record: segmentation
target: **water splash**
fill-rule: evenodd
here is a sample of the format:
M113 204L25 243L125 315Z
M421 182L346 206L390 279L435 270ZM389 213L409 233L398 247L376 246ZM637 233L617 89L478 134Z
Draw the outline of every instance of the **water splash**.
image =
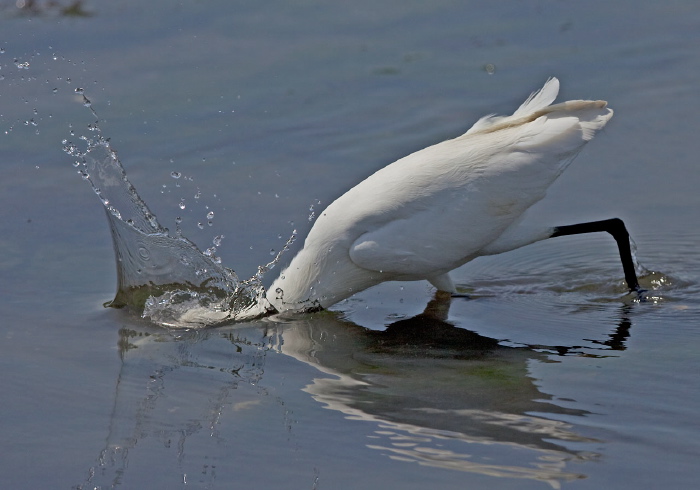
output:
M64 151L74 158L74 165L81 176L88 181L104 206L109 223L116 258L118 283L116 297L105 306L121 308L126 306L155 323L171 327L197 328L220 323L252 318L275 311L266 300L262 279L265 273L275 267L296 238L296 229L279 253L268 263L260 267L254 276L246 280L240 280L234 271L222 265L215 252L223 237L217 236L212 247L203 252L179 231L174 238L158 221L129 180L116 152L100 130L98 116L82 89L75 89L82 97L82 102L92 113L96 121L88 126L91 136L80 136L78 144L63 140Z

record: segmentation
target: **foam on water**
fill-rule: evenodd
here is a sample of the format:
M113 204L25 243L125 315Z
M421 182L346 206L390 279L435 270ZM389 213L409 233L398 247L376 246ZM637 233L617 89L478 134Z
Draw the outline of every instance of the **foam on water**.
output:
M265 298L265 291L261 281L264 274L275 266L295 239L295 233L269 263L259 267L255 276L241 281L234 271L222 265L213 247L204 253L180 232L174 237L158 221L129 180L116 152L100 130L98 116L82 89L76 89L76 93L82 97L84 106L90 109L96 121L88 126L90 136L79 136L79 144L64 140L64 151L75 158L74 165L82 177L89 182L104 206L109 223L116 257L118 284L116 296L107 306L131 308L155 323L171 327L197 328L219 323L261 316L273 310Z

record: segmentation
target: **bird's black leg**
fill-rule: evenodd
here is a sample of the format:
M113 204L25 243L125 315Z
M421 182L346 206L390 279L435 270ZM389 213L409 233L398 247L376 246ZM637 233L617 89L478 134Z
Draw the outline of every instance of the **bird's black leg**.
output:
M555 227L551 237L598 232L609 232L617 242L626 282L631 291L641 291L636 274L630 246L629 234L622 220L618 218Z

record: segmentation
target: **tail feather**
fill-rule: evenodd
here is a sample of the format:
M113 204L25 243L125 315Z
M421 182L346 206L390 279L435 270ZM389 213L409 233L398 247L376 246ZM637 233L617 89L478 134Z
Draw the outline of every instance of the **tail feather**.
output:
M607 107L607 102L600 100L573 100L551 105L558 92L560 82L555 78L550 78L541 90L535 92L510 116L499 116L489 115L482 118L467 131L464 136L476 133L489 133L512 127L522 126L544 116L550 118L573 117L577 119L577 126L583 141L588 141L593 138L594 134L604 126L613 114L612 110Z
M533 92L517 110L510 116L498 116L494 114L490 114L479 119L465 134L470 134L484 130L500 124L525 117L528 115L544 109L552 103L558 94L559 88L559 80L555 77L550 77L540 90Z
M564 154L574 151L578 151L584 144L592 139L596 133L604 127L613 114L612 110L594 101L571 101L566 103L552 106L521 119L523 124L507 126L517 131L518 139L516 148L522 151L542 151L554 154Z
M543 109L553 103L558 94L560 85L559 80L555 77L550 77L540 91L533 92L519 108L515 111L511 117L515 118L519 118Z

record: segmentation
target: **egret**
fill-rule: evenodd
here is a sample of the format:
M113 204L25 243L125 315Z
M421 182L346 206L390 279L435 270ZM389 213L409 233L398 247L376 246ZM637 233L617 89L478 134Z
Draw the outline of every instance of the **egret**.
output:
M413 153L381 169L342 195L319 214L301 249L267 291L267 300L278 311L309 311L327 307L381 282L427 280L440 291L455 294L457 290L449 272L480 256L499 254L551 237L603 231L610 233L617 242L627 285L632 291L639 288L630 248L629 236L623 222L616 218L600 221L561 226L534 228L521 224L524 212L545 196L547 189L573 160L583 147L612 118L613 112L603 100L575 100L553 104L559 90L559 80L551 77L540 90L535 92L510 116L489 115L481 118L464 134Z

